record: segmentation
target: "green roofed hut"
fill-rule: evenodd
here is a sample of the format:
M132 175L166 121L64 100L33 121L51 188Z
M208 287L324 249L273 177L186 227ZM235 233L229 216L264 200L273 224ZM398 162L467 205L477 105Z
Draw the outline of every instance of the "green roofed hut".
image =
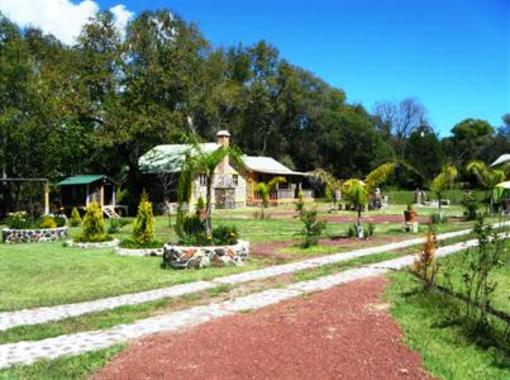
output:
M104 174L82 174L68 177L56 184L60 190L61 204L67 214L74 208L81 209L85 209L91 202L96 201L104 211L106 216L111 217L117 216L116 211L120 206L116 205L115 193L118 183Z

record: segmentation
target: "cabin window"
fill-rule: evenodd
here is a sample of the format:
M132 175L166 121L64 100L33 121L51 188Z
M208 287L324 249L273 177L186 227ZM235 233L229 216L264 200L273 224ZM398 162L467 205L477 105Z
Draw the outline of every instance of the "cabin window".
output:
M200 174L199 177L199 182L200 186L206 186L207 184L207 179L205 174Z
M237 175L233 175L232 178L233 178L233 182L235 186L238 186L239 182L239 176Z

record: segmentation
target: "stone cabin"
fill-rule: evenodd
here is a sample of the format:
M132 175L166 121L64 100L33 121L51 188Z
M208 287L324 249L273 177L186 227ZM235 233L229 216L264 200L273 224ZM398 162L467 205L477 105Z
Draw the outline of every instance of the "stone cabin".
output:
M284 176L288 182L280 185L271 195L271 203L294 201L300 188L306 183L306 174L293 171L272 158L242 155L243 167L237 167L229 161L228 157L216 167L212 196L213 208L236 208L260 203L260 195L256 190L256 186L259 181L267 181L276 176ZM174 207L177 200L177 185L181 166L186 153L191 147L187 144L168 144L156 146L140 157L139 162L144 187L159 212ZM230 133L224 130L217 133L217 141L199 144L199 148L204 152L212 152L223 146L230 146ZM205 176L199 174L193 182L191 205L195 205L200 196L205 200L206 194L206 187ZM313 198L313 191L303 189L306 198Z

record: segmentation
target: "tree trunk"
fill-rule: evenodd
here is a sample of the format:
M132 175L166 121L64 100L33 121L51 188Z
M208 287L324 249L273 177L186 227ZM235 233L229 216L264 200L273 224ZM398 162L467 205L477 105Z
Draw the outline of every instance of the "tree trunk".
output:
M206 190L206 208L205 223L206 233L208 237L213 235L212 234L212 225L211 220L212 206L211 201L212 195L213 175L209 175L207 176L206 185L207 185Z

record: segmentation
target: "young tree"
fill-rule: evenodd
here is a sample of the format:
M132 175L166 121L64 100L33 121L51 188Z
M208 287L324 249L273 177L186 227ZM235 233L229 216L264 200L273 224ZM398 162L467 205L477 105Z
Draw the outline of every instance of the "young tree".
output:
M193 182L198 175L204 175L206 184L205 214L204 219L207 237L212 235L212 223L211 219L212 207L212 193L215 177L215 171L217 167L224 159L228 158L242 165L242 160L240 151L234 147L225 147L223 146L212 152L205 152L201 150L199 144L193 143L190 149L185 155L181 169L178 184L178 202L179 200L178 220L180 220L183 212L183 204L190 201L192 192Z
M149 243L153 240L154 234L154 218L153 213L152 204L149 200L148 194L144 191L141 196L139 204L136 218L133 224L133 228L132 235L134 242L141 245Z
M256 189L260 193L261 199L261 218L264 219L264 211L269 205L270 196L271 192L275 189L277 184L286 182L285 177L277 176L272 179L266 183L264 182L258 182Z
M362 212L368 205L370 195L375 188L385 181L392 174L396 167L396 163L387 163L378 167L367 175L364 181L354 178L347 180L342 187L342 193L343 197L354 209L357 213L356 229L358 238L363 236L363 230L361 220Z
M471 173L475 175L479 183L485 191L485 196L488 208L488 211L491 215L493 211L494 200L493 191L497 184L505 180L505 173L501 170L489 168L484 162L480 161L472 161L466 166L466 170Z
M432 180L430 187L431 190L436 194L438 203L438 208L440 219L442 219L442 201L444 192L452 187L456 178L458 174L457 170L454 166L450 165L445 165L442 169L440 173Z

